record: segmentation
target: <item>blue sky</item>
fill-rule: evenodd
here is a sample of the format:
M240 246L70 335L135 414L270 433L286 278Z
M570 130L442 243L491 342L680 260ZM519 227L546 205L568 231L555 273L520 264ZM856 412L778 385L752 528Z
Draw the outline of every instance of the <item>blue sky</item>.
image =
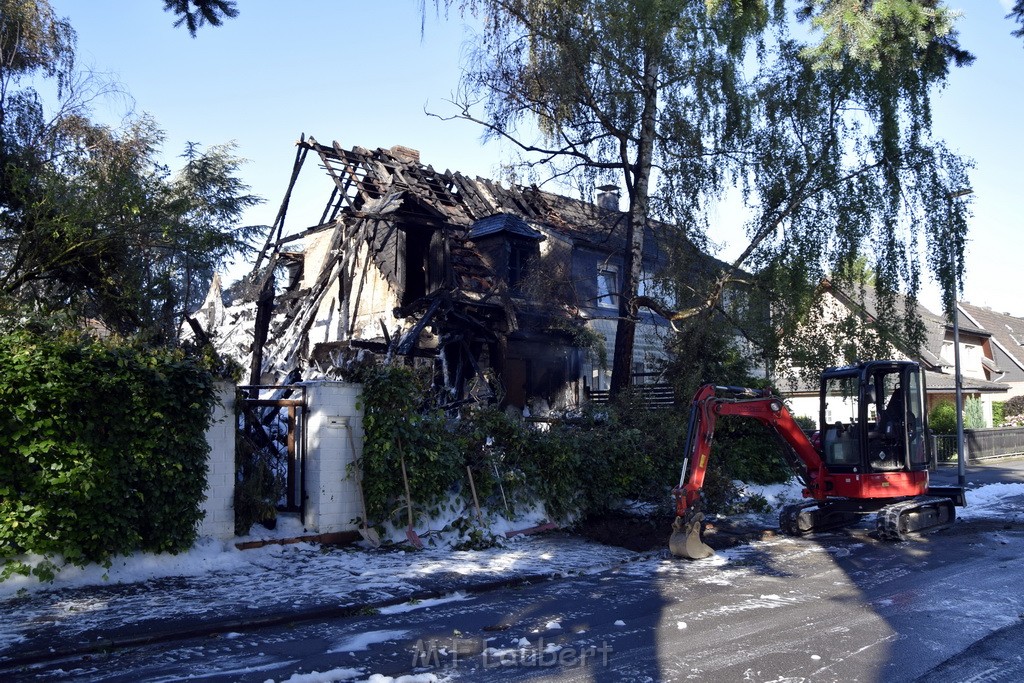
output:
M285 189L295 155L294 142L302 132L326 143L336 139L342 146L389 147L398 143L421 150L422 163L488 177L501 177L500 163L512 150L495 143L481 145L479 129L469 123L434 119L423 112L452 113L446 101L458 84L467 31L458 15L442 20L429 14L422 35L419 3L412 0L345 1L315 0L287 3L271 0L241 0L239 17L218 28L204 27L193 40L184 29L175 29L160 0L50 0L57 14L68 17L78 33L79 65L115 74L133 97L135 111L149 113L168 134L164 149L172 166L187 140L209 145L235 140L239 155L249 160L242 177L268 203L247 213L247 223L272 223ZM961 42L978 57L974 66L953 72L947 87L935 100L934 130L953 150L974 159L971 235L966 264L964 300L1024 317L1024 221L1019 198L1024 192L1019 165L1024 158L1024 132L1017 122L1024 108L1024 41L1009 35L1015 25L1004 19L1010 0L952 0L949 4L962 10ZM308 164L285 228L296 230L316 221L325 199L323 180ZM712 237L724 244L720 257L727 258L742 249L738 225ZM96 117L115 123L126 113L123 102L98 106ZM937 287L926 285L921 301L934 311L939 311ZM732 212L723 210L720 217L728 224Z

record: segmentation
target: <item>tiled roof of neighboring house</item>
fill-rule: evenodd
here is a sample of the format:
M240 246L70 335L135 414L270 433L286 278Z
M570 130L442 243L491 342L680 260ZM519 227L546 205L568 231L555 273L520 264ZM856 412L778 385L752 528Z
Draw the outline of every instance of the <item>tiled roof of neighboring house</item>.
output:
M955 391L955 375L951 374L925 370L926 386L929 393L942 393ZM1004 393L1009 390L1009 386L1001 382L992 382L969 377L962 377L962 390L971 393ZM820 384L815 381L808 381L799 377L795 383L781 382L778 389L785 395L800 396L815 395L820 392Z
M1009 385L1001 382L992 382L969 377L962 377L961 383L963 391L986 393L1005 393L1010 389ZM929 392L936 392L955 391L955 374L932 372L928 371L926 375L926 385Z
M923 325L925 337L923 347L917 350L906 348L899 349L909 356L917 358L931 368L938 368L948 364L941 357L942 349L946 338L947 330L950 324L944 316L932 312L919 303L914 308ZM876 320L879 314L877 298L873 287L865 287L852 294L838 288L835 282L827 281L827 286L850 310L857 310L869 320ZM990 332L975 323L961 319L958 322L960 334L989 338ZM896 309L906 310L908 302L904 296L895 294Z
M984 329L991 334L993 353L1000 372L1004 373L1002 381L1024 381L1024 318L1015 317L1007 313L999 313L991 309L961 302L958 305L961 312L975 325Z
M917 350L896 346L905 355L918 361L926 371L926 380L929 391L941 392L955 390L955 375L950 372L940 372L941 368L949 367L949 362L941 357L942 350L950 324L944 316L933 313L918 303L915 310L924 327L925 338L923 348ZM863 287L851 293L839 288L836 283L826 280L823 284L837 299L853 313L860 315L869 321L876 321L879 315L877 298L873 287ZM786 394L799 395L815 394L820 390L817 381L797 376L780 382L779 388ZM974 336L987 339L996 335L990 330L985 330L984 317L968 319L962 316L958 322L961 335ZM992 393L1005 392L1009 388L1006 384L966 377L962 377L962 388L967 391ZM981 363L990 370L1005 370L1006 362L997 354L995 359L984 358ZM902 310L907 307L907 299L898 293L895 298L896 309ZM1022 338L1024 338L1024 319L1014 319L1019 326ZM1024 347L1018 347L1023 353Z

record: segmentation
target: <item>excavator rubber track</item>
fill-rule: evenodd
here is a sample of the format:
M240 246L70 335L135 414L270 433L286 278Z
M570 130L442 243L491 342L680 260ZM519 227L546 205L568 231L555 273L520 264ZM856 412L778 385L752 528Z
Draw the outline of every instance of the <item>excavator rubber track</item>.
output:
M953 500L945 497L921 496L889 505L877 512L877 531L882 540L899 541L911 540L922 535L948 528L955 522L955 508Z
M780 530L785 534L791 536L800 536L805 534L831 530L856 524L863 516L859 514L831 509L828 503L820 503L816 501L807 501L785 506L780 513L779 520Z

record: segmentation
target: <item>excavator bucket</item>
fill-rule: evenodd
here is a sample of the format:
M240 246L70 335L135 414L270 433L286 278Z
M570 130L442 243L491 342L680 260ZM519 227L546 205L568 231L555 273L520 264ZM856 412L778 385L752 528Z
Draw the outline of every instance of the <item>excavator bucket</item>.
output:
M677 517L673 525L673 531L669 540L669 548L671 553L676 556L693 560L706 558L714 555L714 550L701 540L701 529L704 515L700 512L682 517Z

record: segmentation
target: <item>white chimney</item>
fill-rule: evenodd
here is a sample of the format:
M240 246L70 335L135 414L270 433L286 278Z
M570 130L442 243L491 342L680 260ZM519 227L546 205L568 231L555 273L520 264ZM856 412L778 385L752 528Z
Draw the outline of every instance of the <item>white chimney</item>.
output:
M600 208L612 211L619 211L620 192L618 186L611 184L598 186L597 204Z

